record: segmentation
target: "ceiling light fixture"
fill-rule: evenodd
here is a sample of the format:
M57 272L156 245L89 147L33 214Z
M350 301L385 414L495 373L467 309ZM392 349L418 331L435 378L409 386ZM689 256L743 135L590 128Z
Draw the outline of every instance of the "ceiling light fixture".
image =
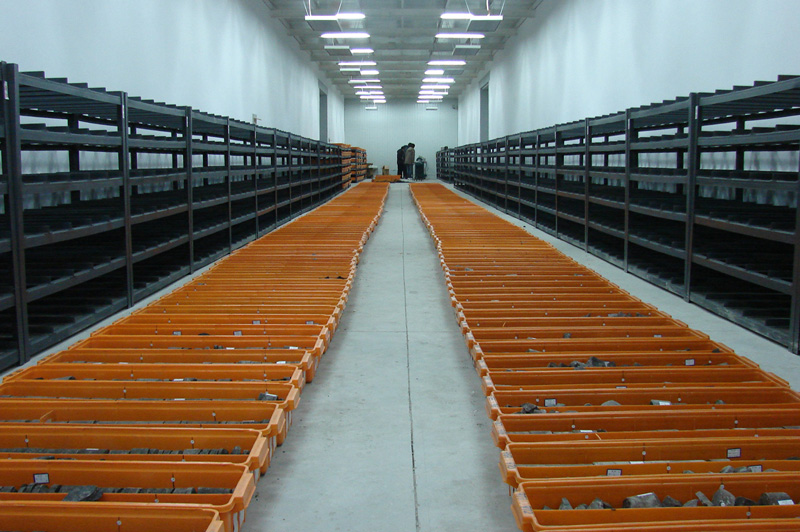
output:
M359 72L360 74L360 68L358 67L340 67L340 72Z
M366 18L366 15L363 13L357 13L338 13L334 16L339 20L362 20Z
M435 83L439 84L442 83L446 84L453 83L455 82L454 78L438 77L429 77L422 79L423 83Z
M430 76L440 76L444 74L444 69L429 69L424 72L425 75Z
M360 71L361 75L370 76L378 75L380 74L379 70L371 69L361 69Z
M369 33L363 32L328 32L322 34L320 38L333 39L366 39L370 37Z
M424 84L419 87L422 89L449 89L451 86L448 84Z
M458 13L452 12L454 13L442 13L440 18L446 20L469 20L474 16L470 13Z
M483 39L486 35L479 33L474 33L471 32L467 33L439 33L434 36L438 39Z
M427 64L431 66L461 66L466 65L466 61L462 60L430 60Z
M359 66L357 67L366 66L375 66L378 64L373 61L342 61L338 62L338 66Z
M371 48L354 48L350 50L352 54L371 54L375 51Z
M350 84L361 84L376 83L380 83L380 79L352 79L347 81Z
M329 55L338 57L343 56L349 57L353 55L348 45L325 45L324 49Z

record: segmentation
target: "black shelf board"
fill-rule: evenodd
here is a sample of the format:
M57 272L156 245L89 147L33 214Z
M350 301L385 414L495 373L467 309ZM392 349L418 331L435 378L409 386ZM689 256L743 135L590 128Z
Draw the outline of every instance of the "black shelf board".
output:
M178 181L185 181L187 177L186 169L153 169L151 170L131 170L130 177L131 185L134 186L156 183L160 183Z
M0 311L4 311L13 308L15 304L15 299L13 293L9 292L0 293Z
M705 267L735 278L740 279L765 288L784 294L791 294L792 288L791 283L788 281L771 277L759 272L746 269L742 267L706 257L699 250L695 250L692 258L692 262Z
M738 222L715 218L701 214L696 214L694 219L697 224L738 234L745 235L787 244L793 244L794 240L794 235L793 231L777 230Z
M189 274L190 270L189 265L182 267L157 281L149 283L146 287L133 290L133 298L135 303L140 301L152 295Z
M800 139L800 128L796 127L786 128L774 128L755 129L749 132L743 133L738 133L734 132L728 133L716 132L712 134L705 133L700 135L697 142L699 147L706 148L718 148L747 146L751 146L755 147L760 145L775 144L797 144Z
M590 194L589 199L589 203L600 205L611 208L624 210L625 206L624 201L618 201L596 196Z
M629 260L628 268L628 272L652 284L668 291L682 297L685 293L685 288L683 284L668 278L663 277L655 273L649 272L647 269L647 265L641 265Z
M744 310L732 307L709 297L705 294L697 291L692 291L689 298L691 302L712 312L730 321L783 345L788 345L790 338L788 330L779 327L771 326L762 319L746 315Z
M152 136L142 135L131 135L128 140L128 144L130 149L142 152L183 152L186 148L186 141L180 138L176 139L171 137Z
M604 234L618 238L624 241L625 235L624 229L619 229L594 221L589 220L589 228L596 230Z
M121 217L116 219L63 229L59 229L43 233L29 234L25 234L25 248L28 249L85 237L103 233L124 227L124 221Z
M225 221L218 223L212 225L201 229L196 229L194 232L194 239L197 240L227 230L230 226L229 222L226 219Z
M122 176L114 172L90 172L68 173L41 174L29 174L23 175L23 193L32 193L76 191L92 191L100 188L117 187L122 186Z
M183 213L188 212L188 206L185 204L180 204L163 208L159 210L143 213L138 213L131 216L131 221L134 225L151 221Z
M687 221L685 213L674 211L658 209L644 206L636 204L632 201L630 205L630 211L649 216L657 218L666 219L683 222Z
M157 245L150 246L143 250L132 253L132 260L134 264L148 259L175 248L181 245L187 244L189 241L189 235L184 235L179 237L173 238L167 241L158 243Z
M77 271L73 275L59 278L47 283L27 288L28 297L28 301L32 302L87 282L106 274L125 267L126 261L125 257L118 257L116 258L94 266L90 268Z
M125 309L127 306L126 301L118 299L110 304L93 309L93 311L81 316L76 317L73 322L69 325L59 327L54 331L45 335L32 335L30 340L31 350L34 353L38 353L63 341L98 322L103 320Z
M684 249L677 248L660 243L638 235L629 234L629 242L662 254L674 257L683 260L686 258L686 253Z
M70 131L66 128L46 127L39 124L23 124L20 129L20 138L24 150L31 145L45 145L54 147L69 146L80 146L94 148L98 151L102 148L109 149L118 149L121 145L121 137L108 132L85 130Z

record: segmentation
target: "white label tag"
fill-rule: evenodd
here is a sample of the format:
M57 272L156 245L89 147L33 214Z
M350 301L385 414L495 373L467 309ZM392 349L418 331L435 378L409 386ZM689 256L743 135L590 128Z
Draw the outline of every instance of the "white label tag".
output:
M556 406L557 402L558 401L554 398L549 398L544 400L544 406L549 407Z
M306 325L313 325L316 323L312 320L308 320L310 321L306 321Z
M234 331L234 336L242 336L242 331L240 330L238 331Z
M794 503L792 499L784 499L786 500L782 500L778 501L778 505L784 506L789 505L794 505Z
M688 366L694 366L695 364L695 359L686 359L685 361L685 365Z
M285 361L277 361L276 363L281 365L286 364L288 363Z
M757 465L748 466L748 469L750 472L759 473L763 471L763 468L761 464Z
M257 325L261 323L261 321L259 320L252 320L252 323L253 325Z
M173 333L171 334L178 336L182 335L182 332L180 331L173 331Z
M727 458L731 459L734 458L740 458L741 456L741 448L731 448L727 449Z
M291 350L297 350L300 348L296 346L288 346L288 349Z
M49 484L50 480L49 479L49 474L47 473L40 473L38 474L33 474L34 484Z
M654 400L654 404L657 405L663 406L667 406L671 405L671 402L670 401L658 400Z
M613 477L618 477L622 475L622 470L620 469L608 469L606 475L606 476Z
M172 380L175 382L182 382L185 380L182 378L176 378Z

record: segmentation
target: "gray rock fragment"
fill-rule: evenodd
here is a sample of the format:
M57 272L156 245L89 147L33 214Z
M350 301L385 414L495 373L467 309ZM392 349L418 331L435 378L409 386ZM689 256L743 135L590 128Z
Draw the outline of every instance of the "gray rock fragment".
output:
M98 501L102 496L102 491L96 486L88 485L86 486L81 486L71 489L67 494L63 500L65 502L77 502Z
M592 502L593 503L589 504L588 509L609 509L613 508L611 505L599 498L595 498Z
M697 507L699 504L699 500L697 499L692 499L683 504L683 507Z
M571 504L567 498L562 498L559 506L559 510L572 510L573 508Z
M704 506L709 506L707 507L713 506L713 502L703 493L699 491L695 493L695 494L700 501Z
M661 500L652 492L647 493L625 498L623 502L623 508L656 508L661 506Z
M781 501L791 500L791 497L787 493L783 492L766 492L761 495L759 501L759 505L779 505Z
M663 507L681 507L682 503L676 499L670 496L667 496L662 500L661 505Z
M721 485L720 488L716 491L712 497L712 504L715 506L734 506L736 497L732 493L728 491Z
M734 506L752 506L756 505L756 502L746 497L745 497L740 496L735 498Z
M601 406L620 406L622 405L618 402L614 400L608 400L601 404Z

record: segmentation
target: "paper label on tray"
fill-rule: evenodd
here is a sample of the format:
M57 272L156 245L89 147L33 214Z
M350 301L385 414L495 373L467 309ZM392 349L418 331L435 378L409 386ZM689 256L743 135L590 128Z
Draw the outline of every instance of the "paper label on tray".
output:
M691 358L693 359L686 359L685 361L685 365L688 366L694 366L695 364L695 359Z
M660 400L654 400L654 404L657 405L663 406L667 406L671 405L671 402L670 401Z
M606 476L613 477L617 477L622 476L622 470L620 469L608 469L606 473Z
M47 473L40 473L38 474L33 474L34 484L49 484L50 480L49 479L49 474Z
M171 334L178 336L182 335L182 332L180 331L173 331L173 333Z
M794 505L794 503L792 499L786 499L778 501L778 505L784 506L789 505Z
M254 325L258 325L262 323L261 322L260 320L252 320L252 324Z
M748 466L748 469L750 472L759 473L763 471L763 468L761 464L757 465Z
M549 398L544 400L544 406L549 407L551 407L556 406L557 402L558 401L554 398Z
M731 448L727 449L727 458L731 459L734 458L740 458L741 456L741 448Z
M234 331L234 336L242 336L242 331L238 330L240 331Z

